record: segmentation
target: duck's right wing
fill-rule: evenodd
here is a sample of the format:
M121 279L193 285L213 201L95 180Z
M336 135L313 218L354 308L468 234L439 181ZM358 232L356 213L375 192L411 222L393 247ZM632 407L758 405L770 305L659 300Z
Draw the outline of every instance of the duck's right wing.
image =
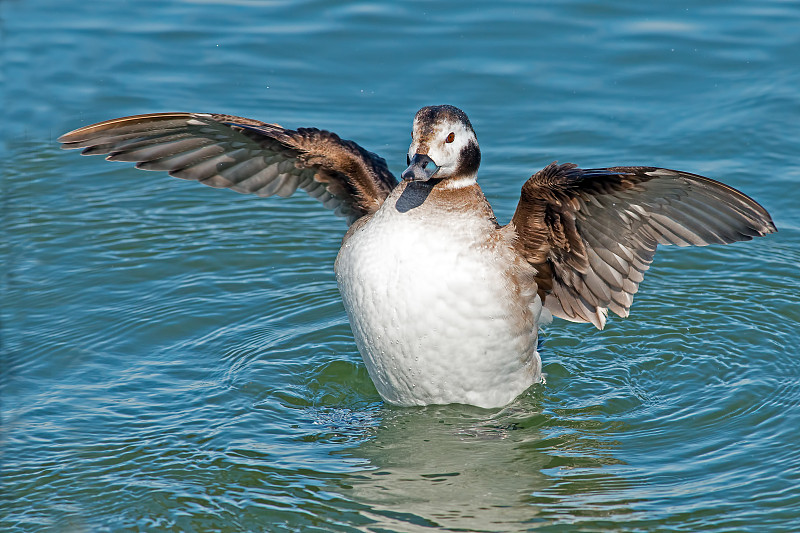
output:
M351 223L361 217L376 211L397 183L383 159L352 141L342 139L334 133L313 128L286 129L277 125L229 115L194 113L158 113L119 118L83 127L63 135L59 139L65 149L83 148L83 155L107 155L106 160L136 162L136 167L147 170L161 170L179 178L195 180L210 186L263 196L290 196L298 187Z

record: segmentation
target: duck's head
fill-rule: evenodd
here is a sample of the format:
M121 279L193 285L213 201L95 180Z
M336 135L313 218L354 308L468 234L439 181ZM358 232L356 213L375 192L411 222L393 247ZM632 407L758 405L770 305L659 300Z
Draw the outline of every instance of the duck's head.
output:
M476 136L469 120L465 113L456 107L448 105L426 106L417 112L413 123L412 140L407 156L408 167L401 175L402 179L408 181L450 180L460 186L470 185L476 181L481 156Z

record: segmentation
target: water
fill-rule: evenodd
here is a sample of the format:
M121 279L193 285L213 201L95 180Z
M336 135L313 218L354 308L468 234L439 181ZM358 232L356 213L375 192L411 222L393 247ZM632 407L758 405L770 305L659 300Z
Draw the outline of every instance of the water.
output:
M800 529L800 393L798 364L800 311L800 173L796 164L800 116L800 8L795 2L527 3L502 0L467 8L440 2L371 3L211 1L121 2L1 2L5 91L2 195L2 502L0 528L4 531L790 531ZM501 411L454 406L402 409L382 404L357 354L331 270L345 224L300 194L285 200L246 197L58 150L56 136L92 122L129 114L181 110L226 112L284 124L327 128L384 155L395 174L403 170L412 114L421 106L439 103L459 105L470 115L483 148L482 184L501 221L511 218L523 179L556 158L582 165L653 164L714 176L754 196L773 214L780 233L750 243L698 249L661 249L627 320L612 318L605 332L559 320L546 330L542 354L547 380Z

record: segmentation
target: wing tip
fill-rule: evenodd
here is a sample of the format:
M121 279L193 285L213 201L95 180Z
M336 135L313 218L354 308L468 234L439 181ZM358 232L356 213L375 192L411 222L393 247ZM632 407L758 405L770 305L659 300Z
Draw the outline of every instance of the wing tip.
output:
M61 143L65 145L77 143L87 140L93 135L99 132L131 124L148 122L169 119L184 119L188 117L211 117L211 114L203 113L177 112L163 112L161 113L153 113L134 115L111 119L78 128L63 134L57 138L57 142ZM62 146L63 149L69 149L80 148L74 146Z

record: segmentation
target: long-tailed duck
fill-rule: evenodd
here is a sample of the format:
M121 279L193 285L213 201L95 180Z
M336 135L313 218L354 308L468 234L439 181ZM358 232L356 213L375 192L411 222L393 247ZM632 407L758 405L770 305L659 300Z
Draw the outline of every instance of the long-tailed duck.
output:
M554 316L603 328L609 310L625 318L658 244L703 245L745 240L777 231L768 213L751 198L728 186L703 176L655 167L620 167L585 170L570 164L551 164L525 181L516 211L508 225L500 225L476 181L481 155L473 127L464 112L450 105L424 107L415 115L407 168L398 183L382 158L333 133L313 128L287 129L277 125L229 115L194 113L159 113L120 118L77 129L59 138L65 149L83 148L83 155L107 154L107 160L136 162L140 169L166 171L177 177L259 196L289 196L299 187L350 223L335 264L336 277L357 345L376 388L385 401L401 406L458 403L489 407L504 406L543 377L537 346L538 326Z

